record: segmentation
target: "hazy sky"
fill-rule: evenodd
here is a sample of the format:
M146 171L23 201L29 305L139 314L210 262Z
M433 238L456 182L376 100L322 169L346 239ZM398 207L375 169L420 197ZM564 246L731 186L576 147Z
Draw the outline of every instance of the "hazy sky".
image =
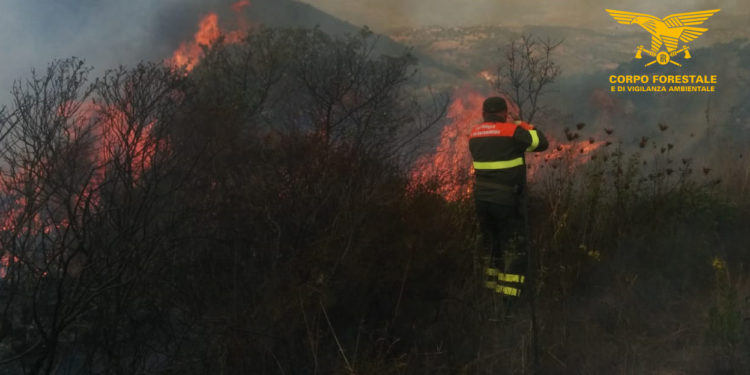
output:
M356 24L367 24L376 29L402 26L436 24L443 25L490 24L550 24L576 26L598 25L609 21L603 9L608 8L648 13L663 17L670 14L689 11L720 8L727 13L746 12L750 6L750 2L746 0L620 0L614 1L588 0L399 0L302 0L319 8Z
M0 65L0 104L7 104L8 94L13 81L22 77L29 77L30 68L44 69L52 59L74 56L85 58L89 64L108 68L117 66L117 62L132 64L143 58L142 53L142 43L152 40L149 33L152 29L149 25L154 16L151 12L151 0L106 1L84 0L0 0L0 49L3 53L3 61Z
M29 76L30 67L44 68L53 58L76 56L85 58L88 63L101 69L115 67L119 64L131 65L140 60L165 58L181 41L191 36L197 19L208 11L228 10L234 0L0 0L0 48L3 52L3 59L0 65L0 105L8 102L8 92L14 79ZM750 0L667 0L658 2L647 0L625 0L611 1L589 0L358 0L303 0L355 25L367 24L379 32L394 26L490 24L521 25L526 24L558 24L596 27L614 24L604 11L605 7L650 13L661 16L676 12L718 8L722 9L722 15L738 15L750 8Z

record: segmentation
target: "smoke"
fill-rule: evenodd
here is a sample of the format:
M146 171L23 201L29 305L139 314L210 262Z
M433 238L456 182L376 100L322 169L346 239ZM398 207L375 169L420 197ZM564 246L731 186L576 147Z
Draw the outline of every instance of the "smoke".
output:
M240 22L233 9L238 0L139 0L117 1L79 0L2 0L0 4L0 48L3 53L2 69L0 73L0 106L9 104L12 84L16 80L29 78L31 68L42 71L52 60L74 56L84 59L87 64L96 68L94 75L100 74L104 70L122 65L131 66L142 60L159 61L170 57L183 41L191 39L201 18L210 13L218 13L220 26L225 29L237 29ZM279 26L300 26L311 27L321 23L326 31L338 27L339 31L357 28L317 11L308 5L290 0L250 0L248 7L235 7L246 15L252 22Z
M9 104L10 96L9 92L14 81L29 78L32 67L41 72L51 60L74 56L84 59L87 64L96 68L96 73L122 65L133 65L142 60L161 60L168 57L180 42L190 38L200 17L214 8L226 8L231 12L231 1L207 0L159 0L100 1L94 0L5 0L0 3L0 48L3 52L3 61L0 73L0 106Z
M3 52L3 68L0 72L0 105L9 103L9 91L14 80L28 77L30 68L43 69L53 59L74 56L82 58L100 71L120 65L132 65L142 60L159 60L169 57L181 42L190 39L200 18L210 12L218 12L221 23L234 21L231 6L237 0L140 0L118 1L76 0L5 0L0 3L0 47ZM345 29L347 21L355 26L368 25L378 32L390 27L432 25L452 26L478 24L523 25L535 24L567 25L592 28L613 27L614 23L603 11L605 7L644 12L662 16L676 12L715 8L722 8L721 15L742 21L740 15L749 11L750 2L735 0L667 0L657 3L644 0L625 0L609 3L596 0L576 0L564 2L553 0L536 1L516 0L306 0L298 2L291 0L252 0L247 12L252 15L265 8L265 19L256 20L271 24L284 17L283 25L309 26L322 23ZM340 22L330 19L310 8L307 3L346 21Z
M724 12L737 15L750 12L750 3L738 0L666 0L658 2L647 0L624 0L620 1L580 0L565 1L549 0L530 1L522 0L364 0L355 1L335 0L304 0L304 1L356 24L367 24L379 30L395 27L412 27L428 25L458 26L482 24L507 25L553 25L587 27L599 27L608 25L609 21L603 11L606 8L612 8L647 13L662 17L675 13L707 9L721 8Z

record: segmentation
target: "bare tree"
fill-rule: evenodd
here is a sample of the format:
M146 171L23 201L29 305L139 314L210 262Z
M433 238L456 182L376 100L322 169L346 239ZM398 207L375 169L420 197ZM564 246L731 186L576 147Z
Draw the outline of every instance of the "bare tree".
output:
M542 39L528 34L524 34L518 39L511 40L504 50L504 59L498 66L498 77L494 83L495 89L500 93L509 97L518 108L510 108L511 116L531 123L537 114L544 109L541 103L541 98L550 91L550 86L561 73L561 69L552 56L555 49L561 45L562 41L554 41L550 38ZM531 251L527 200L524 196L522 200L522 210L525 220L526 232L523 236L530 240L525 241L526 251L530 261L530 297L530 315L532 331L532 352L534 369L538 368L540 359L539 355L540 349L537 334L537 327L535 295L537 282L536 278L538 265L536 253Z
M561 73L561 69L552 57L553 51L562 44L562 40L556 41L549 39L541 39L532 35L524 34L518 39L511 40L503 50L505 59L498 65L498 77L494 83L495 89L502 94L508 95L518 106L518 116L525 121L532 122L535 116L543 107L540 102L541 97L550 92L550 86Z
M0 114L0 215L0 253L4 275L0 279L0 372L39 374L67 372L102 373L248 373L284 371L333 372L338 368L340 348L357 346L357 337L332 338L323 332L355 329L360 319L345 318L350 304L329 298L336 293L359 304L369 303L362 294L349 295L346 284L384 285L385 296L395 290L388 285L401 282L403 274L392 272L385 284L380 271L369 273L364 281L352 276L374 254L378 242L389 241L388 231L379 232L381 217L398 233L402 227L406 182L397 157L400 149L434 121L420 112L411 82L415 61L410 55L378 56L370 33L335 38L316 30L258 30L239 45L218 44L206 49L204 59L187 75L153 63L112 70L93 82L88 81L89 69L77 59L54 61L46 73L16 86L13 107ZM405 257L401 240L384 247L394 258ZM384 272L393 269L377 254L377 267ZM371 330L380 330L389 316L372 324Z
M173 193L180 181L174 174L175 160L163 127L180 96L180 77L158 65L143 64L131 70L119 69L92 84L87 81L88 69L79 59L53 61L47 72L14 87L15 113L2 124L12 128L2 143L2 211L4 220L0 238L0 248L8 260L0 298L3 320L10 325L11 350L0 352L0 362L18 372L37 374L57 373L62 366L115 369L129 373L142 372L150 356L141 355L135 348L150 341L151 337L135 337L141 332L135 323L145 324L140 316L149 309L148 284L166 263L162 258L175 222L165 195Z
M181 303L190 307L185 315L194 317L193 330L203 333L179 354L187 361L199 358L205 373L228 367L238 373L299 371L325 373L335 369L339 354L333 339L317 333L330 331L323 312L334 315L347 307L328 301L328 286L348 282L351 262L359 260L368 247L369 220L378 215L377 211L403 198L404 190L395 157L407 138L413 138L431 121L419 119L414 92L410 86L415 61L410 55L380 56L369 32L337 38L316 30L257 30L242 45L214 46L193 72L199 95L192 97L197 116L186 120L198 128L208 130L202 138L209 149L192 180L189 200L205 214L192 221L195 240L183 248L179 263L189 271L177 276L186 292ZM218 353L214 356L195 355L206 351ZM314 348L299 347L309 340ZM299 340L298 332L310 335ZM312 349L317 357L309 358Z

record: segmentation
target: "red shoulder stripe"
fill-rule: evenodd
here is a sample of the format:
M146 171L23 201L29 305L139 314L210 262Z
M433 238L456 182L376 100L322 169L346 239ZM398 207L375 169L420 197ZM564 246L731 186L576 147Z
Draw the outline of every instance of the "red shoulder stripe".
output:
M483 123L473 127L469 138L490 137L512 137L517 127L517 124L496 122L494 123Z

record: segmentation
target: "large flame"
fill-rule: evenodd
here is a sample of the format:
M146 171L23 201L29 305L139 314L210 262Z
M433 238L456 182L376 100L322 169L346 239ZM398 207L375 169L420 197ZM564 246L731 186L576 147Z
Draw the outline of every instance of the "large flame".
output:
M210 46L214 42L220 37L220 32L218 24L218 16L214 12L204 17L199 24L199 30L196 32L192 41L183 42L173 54L172 58L169 60L169 64L175 67L184 67L187 71L191 71L199 61L204 47Z
M132 123L121 109L102 106L86 101L79 106L66 103L57 108L59 119L69 119L71 128L69 132L71 145L80 142L87 143L82 137L92 137L90 145L85 149L79 149L78 152L84 152L91 170L87 173L77 194L71 195L72 207L88 207L95 210L101 203L100 189L110 169L116 165L130 173L133 184L137 183L144 171L150 168L158 148L166 146L152 136L155 120L143 126ZM58 207L46 206L53 204L35 202L44 187L40 185L34 186L34 192L28 196L9 193L18 190L18 185L35 180L36 172L32 170L21 170L18 176L0 175L0 183L6 197L11 199L13 203L9 204L0 223L0 232L19 238L30 236L45 235L49 236L64 231L76 217L51 217ZM14 263L22 263L20 259L6 250L0 249L0 278L5 278L9 266ZM78 108L76 113L67 113L67 108ZM54 164L54 161L45 160L44 164ZM41 209L38 204L43 204L45 208ZM50 212L42 215L41 211Z
M238 43L242 38L248 27L248 22L242 15L243 10L251 4L248 0L240 0L231 6L237 17L238 28L230 31L222 31L219 25L219 16L215 13L210 13L204 16L200 21L198 25L198 30L194 35L192 40L183 42L173 54L171 58L167 60L167 64L176 68L183 68L189 72L198 64L203 53L203 49L212 45L223 36L223 42L229 44Z
M69 108L80 108L73 126L77 129L72 134L93 134L95 141L89 162L96 167L84 183L85 187L75 199L74 205L84 204L95 207L99 206L101 199L99 195L100 185L104 182L107 170L114 160L118 160L120 167L124 165L131 173L135 183L150 166L157 149L163 146L151 134L155 124L155 120L141 128L130 123L125 112L117 108L97 106L89 102L79 106L68 103L62 104L59 110L61 118L67 117ZM239 0L232 5L232 9L236 15L238 28L225 32L219 27L219 16L215 13L209 13L199 21L198 30L190 41L183 42L165 63L175 68L183 68L188 72L192 70L200 60L204 48L209 46L223 38L223 43L238 43L248 28L248 23L243 16L243 10L251 4L249 0ZM23 196L14 197L5 190L5 194L13 203L4 211L4 216L0 223L0 232L9 233L15 236L42 234L49 234L55 229L59 230L68 225L68 220L44 220L35 209L31 219L22 217L29 214L27 198ZM0 278L5 278L10 264L20 262L19 258L11 254L6 250L0 249ZM0 176L1 189L13 185L15 181L7 181L7 176ZM91 132L82 130L92 125Z
M482 121L482 104L486 96L473 89L462 88L455 91L455 98L449 108L447 117L450 121L442 130L439 144L434 153L422 155L415 163L411 175L411 184L422 185L437 184L431 186L447 200L454 201L469 197L472 191L471 177L474 172L472 167L468 141L471 128ZM529 181L537 178L540 170L549 165L555 168L559 165L565 168L571 169L585 163L589 160L593 152L605 145L606 141L595 141L591 139L566 143L558 141L545 132L550 145L548 150L542 153L526 154L526 164ZM509 112L518 114L518 107L506 97L509 104ZM490 72L482 72L483 75Z
M6 253L0 257L0 278L4 278L6 277L8 268L11 264L11 260L15 263L19 261L20 260L16 257L12 257L10 254Z
M452 201L467 197L471 192L469 177L473 173L468 145L468 137L473 126L481 121L481 108L485 97L478 92L470 89L462 88L457 91L456 96L449 108L447 118L451 121L442 129L440 141L434 154L422 155L417 161L411 177L412 183L425 184L433 181L438 184L437 191L445 198Z

